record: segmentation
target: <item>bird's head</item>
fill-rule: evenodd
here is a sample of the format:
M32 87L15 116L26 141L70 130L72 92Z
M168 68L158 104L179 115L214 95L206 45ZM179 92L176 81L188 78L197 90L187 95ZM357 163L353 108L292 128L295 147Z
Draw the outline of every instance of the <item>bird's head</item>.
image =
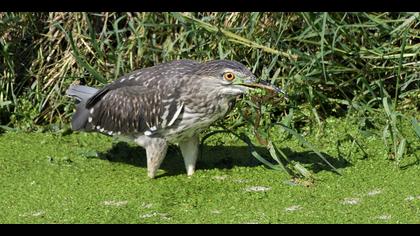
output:
M253 88L259 88L273 91L277 93L284 93L281 89L263 81L257 83L257 79L253 73L244 65L240 63L235 61L225 60L214 60L202 64L195 72L195 74L204 80L200 81L204 84L201 85L206 89L213 90L217 90L219 94L233 97L240 95Z

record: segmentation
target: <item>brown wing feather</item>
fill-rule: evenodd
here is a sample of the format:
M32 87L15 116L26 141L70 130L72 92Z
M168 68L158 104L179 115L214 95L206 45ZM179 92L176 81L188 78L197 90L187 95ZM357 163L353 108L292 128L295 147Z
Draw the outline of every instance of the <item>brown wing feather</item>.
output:
M138 86L131 86L116 89L109 91L102 96L100 100L95 103L89 110L91 119L88 123L87 130L93 130L108 134L114 134L119 132L125 134L139 133L147 131L158 131L168 125L168 119L171 120L175 115L179 114L178 110L180 106L180 102L176 99L165 96L165 93L161 93L156 89L150 89Z
M182 103L179 99L180 94L178 90L182 87L181 78L195 69L200 64L190 60L180 60L161 64L151 67L138 70L124 76L100 89L98 92L88 99L85 106L89 111L90 115L84 130L99 131L106 133L112 132L131 133L145 132L151 128L155 131L170 125L179 115L183 108Z

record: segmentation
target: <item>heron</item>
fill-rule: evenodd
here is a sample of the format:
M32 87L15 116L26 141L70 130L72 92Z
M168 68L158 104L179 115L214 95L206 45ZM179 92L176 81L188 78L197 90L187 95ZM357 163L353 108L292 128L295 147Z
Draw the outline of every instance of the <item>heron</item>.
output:
M71 85L65 93L77 101L76 110L71 119L71 128L76 131L97 132L112 136L122 136L130 139L146 150L147 162L147 173L150 178L155 178L157 171L166 155L169 144L178 144L185 164L187 175L191 176L195 171L199 148L199 133L216 121L224 117L234 106L235 100L250 89L263 88L282 92L282 90L265 82L257 83L257 78L246 66L239 62L228 60L216 60L201 62L190 60L176 60L137 70L123 76L99 89L81 85Z

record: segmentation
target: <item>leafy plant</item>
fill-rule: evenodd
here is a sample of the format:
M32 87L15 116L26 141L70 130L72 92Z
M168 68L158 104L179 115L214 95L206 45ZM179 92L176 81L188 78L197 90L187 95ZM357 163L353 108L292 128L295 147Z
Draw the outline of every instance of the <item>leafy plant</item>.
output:
M263 101L257 105L260 119L256 128L242 131L249 136L257 134L263 145L268 145L270 140L270 125L281 123L303 136L310 132L322 136L326 120L329 116L346 117L360 124L360 132L372 132L382 137L391 157L400 160L415 149L411 136L400 132L399 126L407 121L411 122L413 134L418 135L418 110L420 106L419 47L419 13L305 13L258 13L211 13L66 13L62 12L40 13L18 13L8 12L0 14L0 121L3 126L32 130L37 126L54 124L67 125L74 105L63 94L71 83L80 83L99 87L133 70L172 60L188 58L203 61L220 58L236 60L246 64L261 79L283 88L290 94L290 102L287 106L283 101L267 104ZM238 113L256 102L249 99L250 103L239 104L237 112L231 113L226 121L233 128L242 123L247 115ZM281 135L298 138L287 130ZM352 134L353 140L362 140ZM386 119L378 119L381 115Z

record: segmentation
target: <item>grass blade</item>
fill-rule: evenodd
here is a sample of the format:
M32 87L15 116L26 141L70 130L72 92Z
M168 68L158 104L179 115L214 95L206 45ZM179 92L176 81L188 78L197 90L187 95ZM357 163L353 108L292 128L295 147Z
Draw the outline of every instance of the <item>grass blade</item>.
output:
M328 161L312 144L307 141L299 134L297 132L282 124L278 124L288 132L295 136L298 140L308 148L315 152L330 168L336 172L336 173L341 175L337 169L329 162Z
M269 150L270 154L275 161L277 161L284 171L286 171L289 175L293 176L293 175L292 171L288 168L287 167L287 163L290 162L284 154L284 153L280 151L281 154L283 158L281 159L277 156L277 152L279 151L274 145L270 140L267 146L268 150Z
M402 138L398 147L397 153L396 154L396 158L397 160L401 160L405 152L406 148L406 139L404 138Z
M391 110L390 106L388 102L388 97L383 97L382 100L384 109L388 117L391 117Z
M196 23L203 28L211 32L220 32L226 36L230 41L245 45L246 46L252 47L254 48L258 48L270 53L281 55L293 60L295 60L299 57L297 55L283 52L277 50L266 46L261 45L255 42L235 34L227 30L214 26L209 23L203 21L191 16L181 13L172 13L175 17L179 18L183 18Z
M100 74L87 62L82 58L81 58L78 50L73 40L72 34L69 30L68 34L63 27L59 24L58 25L57 23L53 25L58 28L64 33L72 48L73 52L73 54L78 63L81 65L93 75L94 79L98 81L103 84L106 84L107 82L105 78Z
M277 167L279 166L274 165L261 156L256 150L255 147L249 138L249 137L242 133L239 135L234 134L236 136L247 144L250 152L252 156L253 156L262 163L271 168L277 170L285 170L282 168Z
M413 128L414 131L419 139L420 139L420 126L416 118L414 116L411 120L411 124Z

